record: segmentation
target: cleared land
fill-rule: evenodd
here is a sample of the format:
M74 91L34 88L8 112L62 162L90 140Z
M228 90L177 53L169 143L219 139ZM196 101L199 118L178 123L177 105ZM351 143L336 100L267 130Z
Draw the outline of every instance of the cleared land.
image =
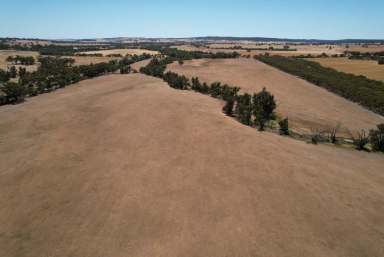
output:
M158 54L158 52L144 49L112 49L108 50L104 50L94 51L82 52L85 54L101 54L104 56L110 55L113 54L119 54L123 56L128 55L132 55L136 54L137 55L141 55L145 53L149 54L154 55Z
M168 69L189 77L198 76L201 80L211 83L215 81L220 81L235 86L239 86L246 92L252 93L260 91L264 86L274 94L278 102L278 106L277 111L280 115L289 117L292 126L296 129L307 133L319 129L328 129L336 126L339 122L342 126L341 131L343 135L348 136L348 130L353 133L362 129L368 129L373 128L378 124L384 122L384 117L373 113L356 104L303 80L255 60L251 59L239 58L241 59L221 59L213 60L205 59L188 61L182 66L176 63L171 64Z
M22 65L11 65L13 64L7 62L6 59L10 56L18 56L16 55L23 56L32 56L36 58L36 62L37 62L37 58L39 55L39 53L38 52L30 51L25 51L5 50L0 50L0 69L6 70L11 66L20 67L24 67L28 70L26 71L34 71L36 70L38 66L37 64L33 65L26 66Z
M222 103L210 97L191 92L173 90L160 80L137 74L133 75L112 75L82 82L67 88L33 98L20 105L0 107L0 256L15 257L122 256L199 256L204 257L249 256L378 257L384 255L384 190L383 155L312 145L268 133L260 133L221 114Z
M93 57L87 56L69 56L66 58L71 58L75 60L75 65L86 65L100 63L104 62L108 62L112 60L121 59L117 57L97 57L91 56Z
M264 45L256 44L247 44L241 43L237 44L231 43L225 44L208 44L209 48L205 46L198 47L191 45L186 45L174 46L180 50L191 51L219 52L231 52L236 51L243 55L256 55L268 53L272 55L292 56L307 55L309 54L314 55L320 55L324 53L329 55L338 54L342 54L345 49L341 46L329 45L289 45L291 49L297 49L297 51L285 51L281 50L277 51L265 50L253 50L249 51L238 49L229 49L236 46L240 46L244 48L266 48L273 47L277 49L281 49L285 46L282 44L262 44Z
M308 61L315 61L321 64L322 66L332 68L342 72L349 73L357 75L363 75L371 79L384 81L384 65L379 65L377 61L367 60L351 60L347 58L312 58Z

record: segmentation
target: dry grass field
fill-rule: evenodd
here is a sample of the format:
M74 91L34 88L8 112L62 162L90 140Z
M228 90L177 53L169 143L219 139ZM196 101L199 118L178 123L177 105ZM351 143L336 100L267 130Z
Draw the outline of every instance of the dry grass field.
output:
M353 133L362 129L369 129L374 127L378 124L384 122L384 117L380 116L369 111L360 106L310 83L289 74L283 72L253 59L239 58L241 59L227 59L209 60L207 59L188 61L182 66L176 63L170 64L169 69L180 74L184 74L189 77L197 76L203 81L211 83L217 81L240 87L245 91L250 93L259 92L264 86L274 94L278 102L278 106L277 111L280 115L289 117L292 126L296 129L307 133L313 130L319 129L323 130L336 126L339 122L342 127L341 131L345 136L349 135L348 130Z
M321 64L322 66L332 68L342 72L349 73L357 75L363 75L371 79L384 81L384 65L379 65L377 61L367 60L351 60L347 58L314 58L309 59L309 61L315 61Z
M268 133L259 133L255 129L244 126L221 113L222 102L209 97L188 91L173 90L160 80L139 74L129 75L111 75L85 81L58 91L29 99L26 103L0 107L0 256L15 257L36 257L47 256L62 257L129 256L136 257L159 256L212 257L235 256L272 257L278 256L293 257L301 256L322 257L380 257L384 255L384 156L326 146L316 146ZM297 93L295 88L312 87L255 62L247 69L239 59L234 63L196 63L185 65L206 65L206 69L215 69L221 72L229 65L236 71L238 65L247 71L241 75L227 68L227 73L239 82L239 77L249 77L240 84L250 86L264 84L264 80L256 69L264 69L268 76L277 76L273 82L287 82L272 85L289 88ZM351 111L357 110L339 100L339 106ZM309 90L295 95L304 101ZM332 104L333 100L325 99L323 105ZM251 80L249 71L260 80Z
M104 57L84 56L67 56L67 58L71 58L75 60L75 65L88 65L92 63L93 64L105 62L108 62L112 60L121 59L117 57L108 57L104 56Z
M225 44L208 44L209 48L203 46L198 48L198 47L191 45L186 45L174 46L180 50L191 51L219 52L231 52L236 51L243 55L256 55L268 53L272 55L292 56L307 55L309 54L314 55L320 55L324 53L328 55L341 54L344 52L344 48L340 46L330 45L289 45L291 49L297 49L297 51L287 51L253 50L249 51L236 49L229 49L236 46L241 46L244 48L268 48L272 46L277 49L282 49L284 45L282 44L265 44L263 45L246 43L248 44L240 43L227 43Z
M103 56L105 56L113 54L119 54L123 56L128 55L135 55L133 54L140 55L145 53L149 54L154 55L158 54L158 52L144 49L112 49L110 50L104 50L94 51L82 52L85 54L103 54Z
M26 51L6 50L0 50L0 69L7 70L9 66L24 67L28 70L26 71L32 71L36 70L38 66L37 64L33 65L26 66L20 65L13 65L5 61L10 56L17 56L15 55L24 56L32 56L36 58L40 55L39 54L38 52L30 51Z

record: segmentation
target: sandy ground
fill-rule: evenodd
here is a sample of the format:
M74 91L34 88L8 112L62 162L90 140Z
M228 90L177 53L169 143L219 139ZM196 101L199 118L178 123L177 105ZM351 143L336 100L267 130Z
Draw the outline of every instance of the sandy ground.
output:
M12 66L20 67L24 67L28 70L26 71L34 71L38 68L38 64L26 66L22 65L11 65L13 64L7 62L6 59L10 56L17 56L15 55L24 56L31 56L35 57L36 60L35 60L37 63L37 58L39 55L39 53L38 52L30 51L24 51L6 50L0 50L0 69L7 70L8 68Z
M267 133L260 133L253 129L242 125L221 113L222 102L196 93L173 90L160 80L137 74L133 75L112 75L82 82L58 91L29 99L25 104L0 107L0 256L15 257L64 257L127 256L206 257L239 256L266 257L282 256L341 257L382 257L384 253L384 156L326 146L317 146Z
M106 50L92 51L84 52L82 53L91 54L103 54L104 56L112 54L121 54L122 56L129 55L135 55L133 54L140 55L144 53L154 55L158 54L158 52L144 49L112 49L110 50Z
M365 60L351 60L347 58L310 58L309 61L315 61L326 67L329 67L340 71L357 75L363 75L371 79L384 81L384 65L379 65L377 61Z
M280 115L289 117L291 124L294 128L308 132L312 130L334 127L340 122L343 134L347 136L347 128L352 132L373 128L378 124L384 122L384 117L380 116L369 111L358 105L303 80L255 60L251 59L239 58L241 59L199 60L188 61L182 66L176 63L170 64L169 69L189 77L198 76L201 81L206 81L210 83L217 81L240 87L245 91L250 93L259 92L264 86L275 95L278 103L277 111Z

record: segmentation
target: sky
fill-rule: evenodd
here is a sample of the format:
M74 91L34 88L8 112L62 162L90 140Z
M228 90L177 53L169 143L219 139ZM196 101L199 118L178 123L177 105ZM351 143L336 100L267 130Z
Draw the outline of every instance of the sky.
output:
M234 1L220 0L180 0L176 1L154 0L27 0L0 0L0 37L17 37L55 39L121 37L175 37L220 36L266 37L314 39L384 39L384 0L238 0Z

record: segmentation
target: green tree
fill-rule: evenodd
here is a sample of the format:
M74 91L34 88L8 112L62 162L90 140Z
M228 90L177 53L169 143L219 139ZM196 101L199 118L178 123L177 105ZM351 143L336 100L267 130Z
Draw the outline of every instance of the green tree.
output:
M17 70L15 66L11 66L9 69L10 78L16 78L17 74Z
M253 114L255 117L255 123L260 131L263 131L265 127L265 124L274 117L274 111L276 107L276 102L275 104L274 96L270 93L264 88L263 89L260 93L256 94L253 95L253 104L252 108Z
M237 96L237 102L236 106L235 111L237 118L242 124L250 126L252 123L251 119L252 117L252 106L251 95L250 95L246 93L245 94Z
M27 91L26 87L18 83L11 82L7 82L1 87L1 91L5 94L6 103L18 103L24 101Z
M223 108L223 112L228 116L232 116L233 115L233 111L234 105L235 102L233 98L226 100L226 103Z

